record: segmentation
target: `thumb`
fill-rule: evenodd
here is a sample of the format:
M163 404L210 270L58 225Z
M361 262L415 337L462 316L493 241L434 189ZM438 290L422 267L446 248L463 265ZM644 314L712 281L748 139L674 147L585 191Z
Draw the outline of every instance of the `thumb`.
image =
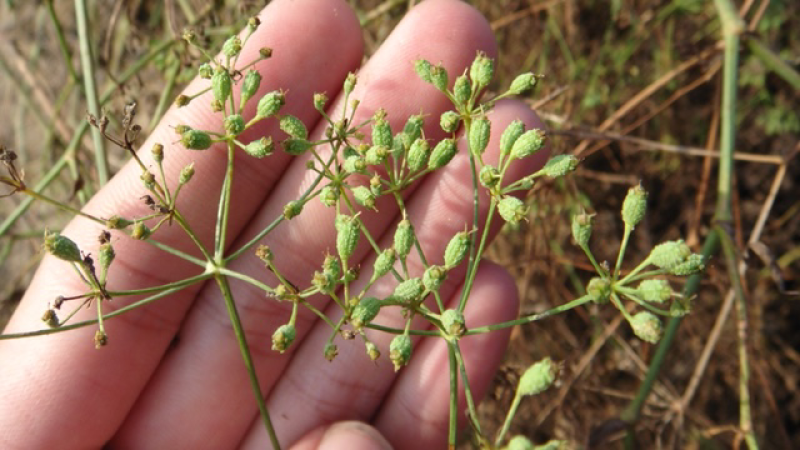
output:
M308 433L292 446L291 450L337 450L345 448L351 450L391 450L392 446L388 442L375 428L363 422L355 421L343 421L320 427Z

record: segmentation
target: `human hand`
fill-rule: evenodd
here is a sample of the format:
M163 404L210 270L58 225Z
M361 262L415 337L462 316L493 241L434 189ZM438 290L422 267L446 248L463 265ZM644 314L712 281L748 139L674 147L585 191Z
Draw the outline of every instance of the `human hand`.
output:
M91 327L37 338L0 341L0 399L0 447L5 448L96 448L106 445L122 448L267 448L269 444L221 295L214 281L191 287L107 322L109 344L100 350L93 348ZM316 447L321 436L320 427L351 418L371 423L395 448L440 448L445 445L448 427L449 376L446 345L440 340L418 339L410 365L395 373L385 356L375 365L356 341L339 345L340 354L330 363L322 357L322 349L332 330L304 309L298 317L296 344L283 355L270 350L270 334L288 319L290 304L276 302L245 283L232 282L232 288L275 428L283 446ZM354 97L362 100L355 122L370 118L377 108L384 107L394 130L400 129L408 116L422 111L433 119L451 107L445 97L414 74L413 61L420 58L443 63L451 74L461 73L480 49L493 56L495 49L491 31L480 14L457 0L428 0L412 10L380 49L360 71ZM362 46L359 22L344 1L318 0L290 1L274 1L260 16L262 23L240 59L246 62L262 45L274 48L274 57L257 65L263 77L259 95L278 88L287 90L286 112L301 118L318 138L326 126L310 103L313 92L339 93L344 77L361 64ZM178 144L172 127L184 123L194 128L221 129L219 115L211 112L203 96L186 107L171 110L141 149L164 143L167 178L173 180L186 164L195 161L196 178L184 190L178 205L203 242L212 244L219 191L224 175L226 155L218 147L202 152L186 150ZM294 158L282 152L260 161L238 152L227 241L234 250L281 214L286 203L298 197L314 174L305 169L305 157ZM441 255L450 237L472 221L473 193L465 149L448 165L415 185L404 200L426 254ZM327 250L335 247L334 212L313 200L298 217L282 224L264 240L276 253L276 263L290 280L309 280ZM117 256L108 279L111 290L137 289L186 278L203 270L146 244L113 234ZM5 333L41 329L39 318L49 300L85 289L68 264L46 256ZM517 313L516 287L506 271L486 262L478 272L465 316L470 327L511 320ZM86 205L86 210L101 217L142 215L140 168L130 163ZM486 389L505 349L508 331L465 337L461 343L473 392L478 399ZM378 201L378 213L364 212L361 217L384 248L390 240L399 215L393 202ZM490 115L496 131L518 117L530 128L542 125L523 103L503 100ZM328 437L331 448L381 445L378 437L363 434L364 427L340 426ZM101 227L79 216L62 233L92 251ZM233 262L230 268L275 286L277 280L251 252ZM193 255L199 253L178 226L159 229L155 239ZM441 290L445 303L457 303L464 267L454 270ZM507 176L516 178L535 170L546 158L545 154L514 164ZM273 119L243 134L243 142L280 132ZM401 311L384 309L376 323L402 327ZM436 120L427 120L425 135L436 140L445 137ZM370 337L386 355L390 334L370 333ZM352 257L363 267L373 267L365 245ZM372 288L376 295L387 295L394 285L386 278ZM484 158L497 159L497 131ZM118 308L133 300L113 299L107 307ZM341 99L331 102L332 115L342 111ZM420 261L409 258L410 271L419 273ZM186 92L196 92L208 82L196 81ZM325 300L318 297L313 304L325 310ZM143 152L145 164L151 163L148 150ZM79 314L92 319L91 310ZM489 203L482 200L483 216ZM329 306L329 315L341 314Z

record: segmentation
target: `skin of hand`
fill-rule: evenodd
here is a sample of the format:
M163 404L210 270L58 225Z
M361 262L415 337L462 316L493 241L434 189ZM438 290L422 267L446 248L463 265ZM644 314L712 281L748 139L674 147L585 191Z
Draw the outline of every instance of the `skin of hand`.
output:
M96 351L91 327L40 337L0 341L0 449L175 448L270 448L219 290L213 282L194 286L106 322L108 346ZM329 363L321 353L331 329L303 307L297 319L297 341L284 355L270 350L272 332L289 318L290 305L268 298L252 286L233 280L232 288L255 362L256 370L282 447L291 448L444 448L448 429L449 374L446 344L436 339L416 340L410 365L395 373L388 359L389 334L369 333L384 355L374 364L359 341L339 342L339 356ZM312 94L325 91L331 99L329 113L336 118L342 113L341 85L348 72L358 70L359 79L353 97L361 100L355 123L369 118L379 107L385 108L393 130L401 129L409 114L426 113L425 135L431 140L446 137L438 125L438 115L451 108L444 96L414 74L413 61L420 58L443 63L453 78L468 66L479 49L494 58L495 44L488 22L473 8L457 0L427 0L411 10L377 52L361 68L363 45L358 19L344 0L275 0L259 15L262 22L239 59L249 62L263 45L274 49L273 57L258 64L263 80L257 98L270 90L285 89L287 104L281 112L296 115L310 128L312 138L322 136L325 124L313 108ZM224 149L215 147L202 152L182 149L172 128L178 124L215 131L222 128L220 115L210 111L210 94L170 111L140 149L145 165L153 165L149 150L156 142L164 143L167 181L174 186L181 168L194 161L196 176L182 191L178 206L206 246L213 246L216 209L226 161ZM283 205L299 196L314 175L305 168L306 157L294 158L280 151L261 161L237 151L227 248L237 248L282 213ZM449 238L472 222L473 202L468 156L461 140L459 153L450 164L413 186L404 201L426 255L442 255ZM327 252L335 248L334 211L312 200L300 215L276 228L264 241L273 249L277 265L290 280L309 280ZM114 231L112 239L117 255L109 274L109 290L137 289L178 280L203 272L199 267ZM47 255L4 333L42 329L40 317L52 298L83 292L83 285L68 264ZM518 311L515 283L504 270L486 261L480 266L465 315L467 326L474 327L513 319ZM139 199L146 192L140 181L140 168L129 162L84 208L99 217L137 217L149 212ZM509 335L508 330L464 338L461 344L474 396L481 398L502 358ZM494 131L485 159L496 162L498 137L507 124L518 118L530 128L544 126L521 101L500 101L490 115ZM393 199L380 197L376 213L361 214L382 249L390 245L399 214ZM78 216L62 231L85 251L95 252L101 226ZM231 268L275 286L276 281L251 251L231 264ZM153 238L196 256L200 253L178 226L160 228ZM443 301L451 305L458 303L464 263L441 289ZM243 142L279 133L276 121L266 119L240 137ZM546 154L513 164L508 176L516 179L543 165ZM388 326L403 326L399 308L386 308L375 322ZM373 267L364 242L351 259L362 267ZM371 289L378 298L389 294L395 283L387 278ZM312 303L335 318L341 314L320 296ZM110 312L139 298L115 298L106 305ZM208 81L196 79L185 92L198 92ZM409 257L410 272L421 273L419 259ZM73 320L91 319L96 313L91 307ZM253 117L255 100L245 109L245 118ZM481 212L485 218L488 200L482 193ZM501 221L495 220L491 232L496 233Z

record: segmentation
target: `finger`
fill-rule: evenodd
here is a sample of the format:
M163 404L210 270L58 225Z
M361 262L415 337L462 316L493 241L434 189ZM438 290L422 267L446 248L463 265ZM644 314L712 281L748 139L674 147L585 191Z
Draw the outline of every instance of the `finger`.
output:
M25 447L85 448L102 445L119 425L171 341L194 295L190 290L107 323L110 344L100 353L91 348L93 329L78 330L51 337L1 342L0 364L15 371L6 371L0 389L0 446L4 448ZM275 52L275 57L259 65L264 78L262 91L282 88L290 90L294 107L286 110L312 123L317 114L307 101L315 88L335 92L345 74L360 62L362 42L357 21L343 1L311 0L273 2L262 16L262 24L241 57L244 62L257 54L258 43L285 48ZM195 128L220 129L220 117L210 114L207 97L200 97L185 108L172 110L144 146L143 159L150 166L149 148L156 142L164 143L167 178L173 181L188 162L195 161L197 175L181 194L179 206L206 245L213 235L215 210L225 158L216 148L205 152L187 151L169 143L177 139L171 127L182 122ZM201 272L202 268L193 267L146 244L114 236L117 257L111 269L109 289L127 289L151 286ZM41 328L40 318L47 302L57 295L71 295L85 290L67 264L47 257L7 329L7 333ZM241 229L278 177L288 158L266 161L239 160L233 194L237 202L228 228L232 234ZM132 218L144 213L139 198L143 193L137 167L130 163L92 200L85 210L105 218L115 214ZM84 250L93 252L99 226L78 218L63 232L78 242ZM197 255L197 251L177 226L160 230L156 239ZM64 420L78 417L77 411L91 415L92 420ZM127 299L117 298L108 307L125 306ZM187 94L199 91L202 83L196 82L187 89ZM275 132L275 123L266 123L260 131ZM336 50L338 59L321 57ZM84 311L80 317L92 317L91 311ZM19 420L27 416L36 416L36 420Z
M365 355L363 345L357 342L340 344L340 354L330 365L321 360L321 352L332 331L325 323L318 323L314 330L306 337L269 398L269 405L283 442L291 442L311 428L335 420L354 418L364 420L370 418L392 383L393 375L390 366L385 363L376 368ZM440 263L449 238L472 222L473 212L472 182L469 176L469 162L464 143L461 141L461 151L446 167L427 178L406 203L409 217L414 221L418 240L431 264ZM526 105L515 101L500 102L490 116L494 125L499 130L518 117L531 127L541 127L541 123ZM398 308L384 308L377 320L382 325L401 329L405 323ZM508 180L513 180L542 165L542 157L511 165L508 175ZM465 269L463 264L450 273L440 291L445 299L456 289ZM397 282L386 277L371 287L370 294L382 299L390 294ZM245 444L253 449L265 446L266 434L262 427L255 425ZM369 338L379 346L384 356L391 336L384 333L368 333ZM485 158L489 161L497 161L499 133L493 133ZM373 261L366 261L362 266L362 278L354 283L353 292L359 292L368 278ZM410 273L418 275L423 271L421 261L412 253L408 261ZM485 217L488 209L488 198L483 192L478 217ZM388 231L379 242L381 248L389 248L394 233ZM335 321L342 314L332 305L326 313ZM501 223L494 221L490 235L498 230Z
M421 339L416 346L409 366L401 371L390 392L381 404L373 423L397 449L432 448L446 448L449 424L450 380L450 370L458 370L450 367L447 343L441 338ZM490 263L482 263L478 272L469 302L464 312L467 329L514 320L518 310L517 288L513 279L505 269ZM472 397L476 405L485 394L497 369L502 361L510 334L509 329L478 335L466 336L459 340L459 345L466 369ZM459 374L459 425L463 428L466 406L466 400L463 383ZM457 305L460 297L460 291L449 301L450 307Z
M197 445L226 448L238 443L257 410L234 336L231 330L223 302L215 288L203 292L181 330L181 345L167 356L115 441L138 448L173 447L181 433L155 436L146 432L156 426L174 430L190 430L197 439ZM408 96L408 90L427 88L415 75L411 61L421 56L443 61L450 70L462 70L474 57L477 46L485 50L493 49L491 31L483 18L473 9L457 1L431 1L422 4L407 15L380 50L360 72L360 80L353 95L364 100L359 110L368 116L372 114L364 105L383 106L392 118L399 118L401 127L406 114L425 111L435 115L448 107L443 95ZM305 286L321 263L326 251L335 247L332 212L315 200L305 206L303 213L275 229L264 241L274 249L276 264L287 279ZM270 336L277 327L288 320L288 302L279 303L246 284L234 282L232 288L242 318L263 390L267 393L277 380L289 357L270 350ZM297 198L310 182L304 163L301 159L286 170L285 180L275 190L243 236L253 236L281 214L285 204ZM231 264L232 269L275 285L275 278L265 274L264 264L250 253ZM378 235L394 217L389 206L379 205L381 214L365 214L372 221L368 224ZM303 309L296 328L300 340L313 321L313 316ZM222 432L213 426L221 421L244 424L239 434ZM193 411L191 416L180 415L168 406L172 403ZM430 136L436 136L432 123ZM334 106L330 111L342 111ZM360 248L361 256L367 248Z
M366 423L354 421L346 421L318 428L305 436L292 446L290 450L338 450L342 449L355 450L392 450L391 446L386 440L376 429Z

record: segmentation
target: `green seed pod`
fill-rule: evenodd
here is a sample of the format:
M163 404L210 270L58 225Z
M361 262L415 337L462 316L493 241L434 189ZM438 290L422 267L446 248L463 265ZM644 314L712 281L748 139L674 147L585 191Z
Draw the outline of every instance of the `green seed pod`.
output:
M534 446L531 441L522 435L516 435L510 440L504 450L534 450Z
M577 158L571 155L557 155L548 160L544 167L540 170L544 175L550 178L557 178L566 175L566 174L575 170L579 162Z
M396 251L392 248L387 248L378 255L374 263L373 269L373 273L370 281L373 282L387 274L392 268L396 259Z
M342 274L342 270L341 265L338 258L333 255L327 254L323 262L323 273L329 276L335 280L339 280Z
M501 217L507 222L516 225L521 220L525 219L529 212L529 207L525 206L522 201L515 197L509 196L504 196L498 204L498 211Z
M266 118L274 115L278 113L285 103L285 94L281 91L273 91L264 95L259 101L257 105L257 116L260 118Z
M274 149L274 144L271 136L266 137L262 137L261 139L251 142L244 147L245 152L249 155L256 158L260 159L269 156L273 153Z
M194 165L194 161L186 166L180 171L179 178L179 184L183 185L188 183L192 178L195 172Z
M357 77L353 72L349 72L344 82L343 87L345 95L349 95L353 91L355 86L357 82Z
M509 88L509 93L516 95L520 95L529 91L535 87L537 80L536 76L529 72L518 75L512 82Z
M685 261L669 269L670 274L678 276L688 276L703 271L705 268L705 258L700 254L691 254Z
M594 303L601 304L605 304L610 300L611 290L610 282L606 278L594 277L588 282L586 289L587 293Z
M414 62L414 69L418 76L424 81L428 83L433 83L432 74L432 66L430 62L424 59L419 59Z
M511 149L511 157L517 159L521 159L532 155L539 151L544 146L545 138L545 134L543 130L539 129L533 129L525 132L516 140Z
M335 280L323 273L315 270L311 283L313 287L318 288L321 293L325 294L329 294L333 292L335 287Z
M369 187L372 193L377 197L383 194L383 187L380 175L376 173L370 180L370 184Z
M419 138L414 141L409 150L407 161L410 172L416 172L423 169L428 162L431 152L430 147L426 139L422 138Z
M383 146L387 148L392 148L393 144L392 131L389 124L383 117L379 118L376 118L372 126L372 141L375 146Z
M105 243L99 246L98 253L98 265L102 270L101 274L105 274L113 261L114 261L116 255L114 250L110 243Z
M432 265L426 269L423 275L423 284L426 289L432 292L434 291L438 291L447 276L447 270L444 266Z
M324 205L329 207L334 206L338 200L339 196L339 190L330 185L329 185L322 188L319 196L320 200Z
M280 120L280 129L292 137L298 139L307 139L308 135L307 129L301 120L296 117L292 115L284 115Z
M360 229L358 217L353 216L349 216L339 215L339 225L337 231L337 239L336 244L338 253L341 259L345 262L352 255L358 243L360 235Z
M461 105L466 105L469 100L472 93L472 87L470 82L466 75L463 74L456 78L454 85L453 92L456 104Z
M289 138L280 143L285 152L291 155L298 156L304 153L312 147L312 143L305 139L301 139Z
M592 231L592 224L594 215L583 213L573 215L571 227L572 235L579 247L586 248L590 239Z
M494 74L494 63L492 59L488 58L486 54L482 52L478 52L477 56L473 61L470 68L470 78L478 89L488 86L492 79Z
M669 270L686 261L692 253L690 247L682 240L675 240L662 243L653 248L648 258L649 262L662 269Z
M663 328L661 320L653 314L647 311L641 311L633 316L633 317L630 321L630 325L637 337L649 343L657 343L660 339L663 333Z
M413 115L408 118L404 127L403 132L407 135L410 142L415 141L421 137L424 124L424 117L421 115Z
M346 158L345 159L342 167L346 173L366 173L367 165L365 158L357 154Z
M424 292L425 288L420 278L411 278L398 284L395 288L390 298L392 301L406 304L414 302L419 299Z
M185 148L195 150L206 150L211 146L212 142L211 136L207 133L197 130L189 129L182 134L180 141Z
M153 191L155 186L155 177L152 173L148 171L143 171L140 177L140 178L143 182L145 188L151 191Z
M629 189L629 190L623 203L621 213L624 223L632 229L644 218L646 212L647 200L647 192L643 189L641 185L637 185Z
M397 335L392 340L389 347L390 353L390 359L394 366L395 371L397 371L402 367L408 364L412 353L412 345L410 337L407 335Z
M536 395L548 389L554 383L557 373L557 366L548 356L528 368L523 374L519 381L518 390L518 395L525 396L532 395Z
M439 65L432 67L430 72L431 74L432 84L439 90L446 93L449 82L448 74L445 68L440 64Z
M240 103L243 105L247 103L258 91L262 78L260 74L257 70L250 70L246 74L242 83L240 98Z
M446 268L450 269L460 264L465 258L470 247L471 241L470 234L464 231L455 234L448 244L445 250L444 259Z
M366 352L368 356L372 361L376 361L380 357L381 353L380 352L375 344L369 341L368 340L365 344Z
M112 230L122 230L133 224L134 222L121 217L117 215L115 215L106 220L105 227Z
M214 100L224 105L231 93L232 85L232 80L229 73L223 68L217 68L211 78L212 89Z
M222 49L222 53L226 56L230 58L237 56L241 51L242 47L242 43L241 39L237 36L233 36L228 39L224 42Z
M224 105L221 101L214 99L211 103L211 108L212 112L222 112L224 109Z
M366 164L371 165L382 165L386 160L389 154L389 148L381 145L374 145L368 149L364 157Z
M352 326L357 330L359 330L364 326L369 324L378 314L382 305L380 300L374 297L365 297L355 306L352 312L350 321Z
M77 245L75 242L57 232L53 232L45 231L44 240L44 249L49 253L58 258L66 261L77 262L82 261L81 253Z
M299 201L290 201L284 206L283 215L285 219L290 220L298 215L302 212L304 204Z
M375 210L376 197L368 187L364 186L357 186L352 189L354 197L357 203L369 209Z
M329 362L334 360L335 358L338 354L338 347L334 344L330 342L328 342L325 346L323 352L324 356Z
M323 111L325 106L329 100L327 95L324 93L315 93L313 97L313 101L315 109L319 111Z
M486 165L481 168L479 175L479 179L482 185L487 188L491 189L496 187L500 180L500 174L497 168L493 166Z
M175 102L174 102L177 107L182 107L187 105L191 102L192 98L186 95L182 94L176 97Z
M244 131L245 127L245 123L243 117L239 114L233 114L224 119L224 128L229 135L237 136Z
M457 336L459 337L464 335L466 331L464 314L456 309L447 309L441 315L441 321L445 331L452 336Z
M201 79L211 79L213 75L214 71L212 67L209 63L202 63L198 68L198 73Z
M406 133L402 132L398 132L393 139L393 146L391 150L392 155L397 159L403 158L407 153L410 147L413 142Z
M255 255L266 264L272 261L274 257L273 253L270 247L266 245L259 245L255 251Z
M520 137L525 131L525 125L519 120L515 120L510 123L501 136L500 141L500 150L502 155L505 156L509 155L513 146Z
M255 17L250 17L248 20L248 29L251 33L255 31L260 26L261 22L259 18L254 16Z
M447 111L440 116L440 126L445 132L449 133L453 133L457 130L461 120L460 115L454 111Z
M158 163L162 162L164 157L164 148L162 144L158 143L157 143L152 147L151 152L154 160Z
M296 330L294 326L290 324L283 324L272 334L272 350L284 353L293 342L296 336Z
M139 240L145 240L151 235L152 231L144 223L140 221L136 221L133 225L131 232L131 238Z
M448 138L440 141L434 148L430 156L428 163L428 168L431 170L436 170L448 164L454 157L457 151L456 144L454 139Z
M671 298L673 292L668 281L661 279L647 279L649 280L644 280L638 285L637 292L638 296L643 300L649 302L663 304Z
M491 127L490 121L484 117L473 120L470 128L469 137L469 145L470 151L473 155L478 156L483 154L488 146L490 137Z
M49 328L59 328L60 324L58 317L54 309L47 309L41 319Z
M414 242L414 232L413 227L410 221L405 218L398 223L394 237L394 247L397 257L402 261L406 259L410 252Z

